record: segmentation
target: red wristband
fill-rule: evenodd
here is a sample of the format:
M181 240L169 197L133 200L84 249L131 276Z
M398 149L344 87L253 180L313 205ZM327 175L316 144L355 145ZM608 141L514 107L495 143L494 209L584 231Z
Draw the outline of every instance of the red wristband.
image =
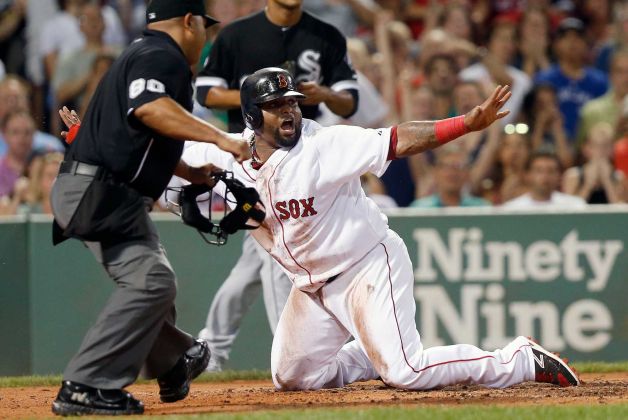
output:
M74 140L80 128L80 124L73 124L69 129L65 139L68 144L71 144Z
M397 126L392 126L391 129L389 144L389 148L387 158L388 162L396 159L396 149L398 140L397 135Z
M453 140L469 132L467 128L464 123L464 115L437 121L434 124L435 135L437 140L440 144L444 144Z

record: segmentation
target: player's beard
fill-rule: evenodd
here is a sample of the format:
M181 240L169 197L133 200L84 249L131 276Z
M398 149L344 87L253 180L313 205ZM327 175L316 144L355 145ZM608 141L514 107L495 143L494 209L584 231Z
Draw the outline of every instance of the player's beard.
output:
M300 118L294 121L294 133L287 137L280 134L280 127L277 127L274 132L274 139L277 145L281 147L293 147L298 141L300 137L302 129L302 119Z

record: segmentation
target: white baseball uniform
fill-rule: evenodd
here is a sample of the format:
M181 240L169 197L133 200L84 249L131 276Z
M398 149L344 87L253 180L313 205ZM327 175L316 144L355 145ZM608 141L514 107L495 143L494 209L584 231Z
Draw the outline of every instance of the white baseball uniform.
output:
M494 387L503 387L534 379L534 366L529 342L521 336L502 349L490 353L471 345L455 345L424 349L415 323L414 276L408 252L401 238L387 227L387 219L364 193L358 178L367 171L381 176L387 167L393 129L367 129L351 126L322 127L313 121L303 119L302 137L294 147L276 150L258 171L254 170L249 160L240 165L228 154L211 145L199 144L187 149L183 157L201 153L206 161L233 172L243 182L256 186L268 214L262 228L253 232L254 237L284 268L294 285L279 322L272 346L271 368L274 385L281 390L314 389L342 386L355 381L374 379L380 376L388 385L410 389L429 389L457 383L474 383ZM352 335L356 340L346 343Z

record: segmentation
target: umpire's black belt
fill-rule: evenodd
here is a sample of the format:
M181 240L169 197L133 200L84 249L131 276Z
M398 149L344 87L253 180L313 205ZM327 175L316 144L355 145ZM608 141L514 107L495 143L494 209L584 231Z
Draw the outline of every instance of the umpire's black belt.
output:
M100 166L85 163L77 161L70 160L68 161L64 161L61 163L59 173L64 174L81 175L88 176L100 179L105 178L109 174L107 170Z

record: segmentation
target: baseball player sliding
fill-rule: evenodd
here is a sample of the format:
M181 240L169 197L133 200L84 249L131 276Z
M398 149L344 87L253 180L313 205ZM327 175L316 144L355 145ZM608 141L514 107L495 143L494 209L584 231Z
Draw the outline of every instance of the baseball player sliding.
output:
M266 209L266 218L261 229L253 231L254 238L278 261L294 284L276 330L271 351L272 380L278 390L309 390L338 387L354 382L381 378L387 385L407 389L431 389L459 383L470 383L500 388L528 381L545 382L563 386L576 386L581 382L568 364L526 337L518 337L502 349L491 352L466 344L424 348L415 324L414 278L410 258L401 237L387 227L387 219L361 189L359 177L366 172L382 175L391 160L438 147L470 131L481 130L510 113L502 108L511 95L508 86L497 87L487 100L465 115L438 121L410 121L389 128L367 129L351 126L323 127L311 120L302 119L298 100L305 98L296 90L290 74L280 68L264 68L246 78L240 91L242 108L253 158L241 163L212 144L197 143L184 150L183 159L191 166L209 163L233 172L235 177L249 186L255 186Z
M481 130L510 113L502 108L511 95L508 86L498 87L486 101L465 115L434 122L406 122L389 128L367 129L350 126L323 127L302 117L298 101L305 97L296 91L290 74L280 68L266 68L256 72L243 81L240 96L253 158L240 164L227 153L210 144L196 144L186 150L182 158L191 166L209 162L231 171L244 183L256 187L267 210L263 227L252 234L284 269L294 284L274 336L271 359L272 380L278 390L309 390L343 386L353 382L381 378L387 385L407 389L430 389L458 383L471 383L494 387L504 387L531 380L566 386L579 385L579 378L566 363L529 339L519 337L502 349L491 352L466 344L424 348L415 323L414 276L406 246L398 235L388 228L387 219L361 189L359 176L367 172L381 176L392 159L412 155L440 146L470 131Z

